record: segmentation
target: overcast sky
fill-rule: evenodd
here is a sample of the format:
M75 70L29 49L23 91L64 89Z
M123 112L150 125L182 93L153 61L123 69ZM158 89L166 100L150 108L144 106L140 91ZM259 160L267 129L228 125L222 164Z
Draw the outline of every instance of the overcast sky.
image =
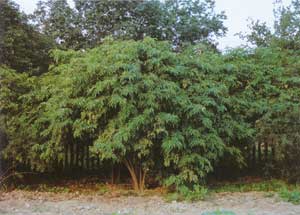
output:
M271 27L274 19L273 14L273 4L274 0L216 0L217 11L221 11L224 10L227 16L225 24L228 29L227 36L223 38L219 39L219 48L223 49L227 47L235 47L240 45L244 43L234 34L241 32L247 32L247 19L249 18L258 19L267 22ZM31 13L35 8L35 6L38 0L15 0L20 6L21 10L27 13ZM282 0L283 4L286 5L290 4L291 0ZM67 0L70 2L73 0Z

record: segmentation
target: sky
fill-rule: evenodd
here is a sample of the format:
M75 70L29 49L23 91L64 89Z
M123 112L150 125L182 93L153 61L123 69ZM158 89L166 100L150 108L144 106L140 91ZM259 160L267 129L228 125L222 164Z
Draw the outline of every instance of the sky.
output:
M227 17L227 19L224 24L228 29L227 35L223 38L218 39L220 49L223 50L228 47L231 48L239 46L245 43L237 36L235 36L236 33L243 32L247 32L247 24L249 23L248 19L251 18L255 20L259 19L260 20L267 23L270 26L272 26L274 20L273 11L274 6L273 3L276 0L216 0L216 10L219 12L224 10ZM22 11L26 13L31 13L34 11L36 4L39 0L15 0L15 2L19 4ZM283 5L289 5L291 2L291 0L282 0ZM67 0L70 2L72 0Z

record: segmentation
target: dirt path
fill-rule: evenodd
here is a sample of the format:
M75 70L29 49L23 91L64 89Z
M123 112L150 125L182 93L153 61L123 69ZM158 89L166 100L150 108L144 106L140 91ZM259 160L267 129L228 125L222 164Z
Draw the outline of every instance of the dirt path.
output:
M229 210L234 212L238 215L300 215L300 207L292 204L280 201L277 197L268 198L264 193L258 193L254 192L248 193L227 193L217 195L208 200L195 203L175 202L167 203L160 197L155 196L147 197L121 197L109 198L98 195L80 195L79 193L65 194L60 194L33 192L16 191L8 193L1 194L0 209L0 214L23 215L110 215L114 214L127 215L201 215L203 212L220 209Z

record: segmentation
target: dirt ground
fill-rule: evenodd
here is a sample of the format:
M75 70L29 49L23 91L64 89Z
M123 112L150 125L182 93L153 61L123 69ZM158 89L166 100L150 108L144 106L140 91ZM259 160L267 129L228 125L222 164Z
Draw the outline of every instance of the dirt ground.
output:
M83 195L77 192L65 194L61 193L59 194L43 192L15 191L0 194L0 214L23 215L119 215L200 215L204 212L215 210L229 210L234 212L238 215L300 215L300 206L281 201L277 196L269 197L264 193L253 192L245 193L227 193L217 194L211 197L207 200L193 203L183 202L166 202L162 197L156 196L131 196L107 197L99 195Z

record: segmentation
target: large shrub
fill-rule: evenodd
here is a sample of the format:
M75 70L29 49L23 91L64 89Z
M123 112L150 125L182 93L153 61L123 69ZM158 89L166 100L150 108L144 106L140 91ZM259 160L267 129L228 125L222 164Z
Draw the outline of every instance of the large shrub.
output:
M205 178L208 172L213 171L212 163L217 161L225 151L235 152L234 148L229 147L232 131L227 126L234 123L227 111L228 88L219 81L210 78L205 67L198 58L196 52L183 54L174 53L170 44L166 42L159 42L149 38L139 42L131 41L113 41L109 39L102 45L97 48L85 52L63 51L54 51L53 55L56 62L49 73L42 76L31 91L20 97L28 99L21 105L31 105L28 111L20 111L18 118L6 119L13 122L27 135L22 136L21 141L17 130L11 129L11 142L6 154L17 153L18 149L22 149L22 156L31 161L35 168L38 160L38 169L42 170L51 165L56 161L62 159L63 145L69 141L85 141L90 140L94 143L90 150L102 159L122 163L128 168L135 190L143 190L146 174L150 172L156 174L163 169L163 177L167 179L167 185L184 186L191 187ZM11 157L19 158L19 155Z

